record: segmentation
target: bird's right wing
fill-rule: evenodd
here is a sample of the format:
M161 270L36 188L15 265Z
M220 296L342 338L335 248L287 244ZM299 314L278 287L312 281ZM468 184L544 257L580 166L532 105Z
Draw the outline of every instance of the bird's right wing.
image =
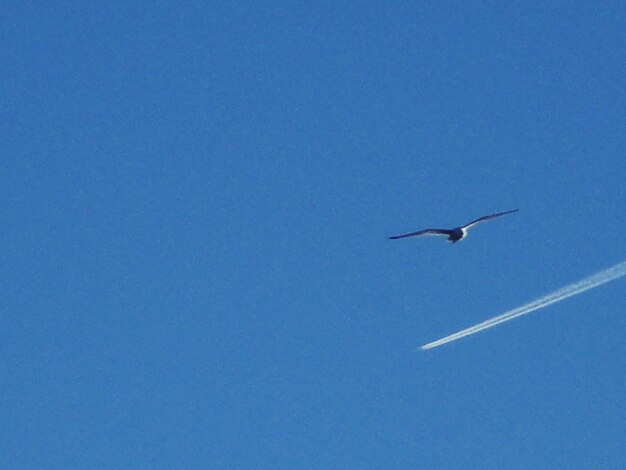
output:
M391 236L388 238L394 240L399 239L411 237L427 236L438 235L450 235L451 231L450 230L442 229L428 228L430 229L426 229L418 231L400 235L395 236Z

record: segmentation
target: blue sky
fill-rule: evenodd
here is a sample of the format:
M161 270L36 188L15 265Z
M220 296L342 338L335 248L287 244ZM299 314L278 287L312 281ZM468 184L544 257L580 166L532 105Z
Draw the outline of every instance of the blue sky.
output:
M3 158L0 175L1 233L1 414L0 465L6 468L619 468L625 467L624 280L618 281L489 331L428 352L418 346L502 312L625 259L626 94L623 2L270 2L147 2L95 4L59 1L3 4L0 140ZM389 241L386 236L429 226L455 226L486 213L520 207L520 212L476 228L467 240L452 246L437 238Z

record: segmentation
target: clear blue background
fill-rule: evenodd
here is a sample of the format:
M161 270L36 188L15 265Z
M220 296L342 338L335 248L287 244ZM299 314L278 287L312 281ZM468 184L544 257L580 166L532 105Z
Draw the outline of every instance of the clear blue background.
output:
M622 2L180 2L58 2L4 2L2 6L0 240L1 468L625 468L625 283L623 279L487 332L426 352L418 347L626 259L626 79L626 5ZM430 226L455 226L484 214L519 207L520 212L476 228L467 240L452 246L437 238L389 241L386 236Z

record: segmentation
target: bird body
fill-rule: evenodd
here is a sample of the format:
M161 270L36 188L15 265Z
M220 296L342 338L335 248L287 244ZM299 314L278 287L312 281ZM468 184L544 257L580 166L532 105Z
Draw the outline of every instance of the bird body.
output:
M395 236L388 237L392 240L413 237L436 235L442 235L447 236L447 240L452 243L456 243L466 237L470 228L479 223L512 213L517 212L519 209L512 210L486 215L472 221L462 226L450 229L430 228Z

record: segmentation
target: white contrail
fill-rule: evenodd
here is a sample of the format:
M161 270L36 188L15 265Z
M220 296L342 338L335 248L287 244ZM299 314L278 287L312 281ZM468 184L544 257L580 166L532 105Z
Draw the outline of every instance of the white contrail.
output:
M468 336L529 313L583 292L617 279L626 275L626 260L614 266L557 290L540 298L514 309L463 330L440 339L421 346L423 350L434 348L458 339Z

